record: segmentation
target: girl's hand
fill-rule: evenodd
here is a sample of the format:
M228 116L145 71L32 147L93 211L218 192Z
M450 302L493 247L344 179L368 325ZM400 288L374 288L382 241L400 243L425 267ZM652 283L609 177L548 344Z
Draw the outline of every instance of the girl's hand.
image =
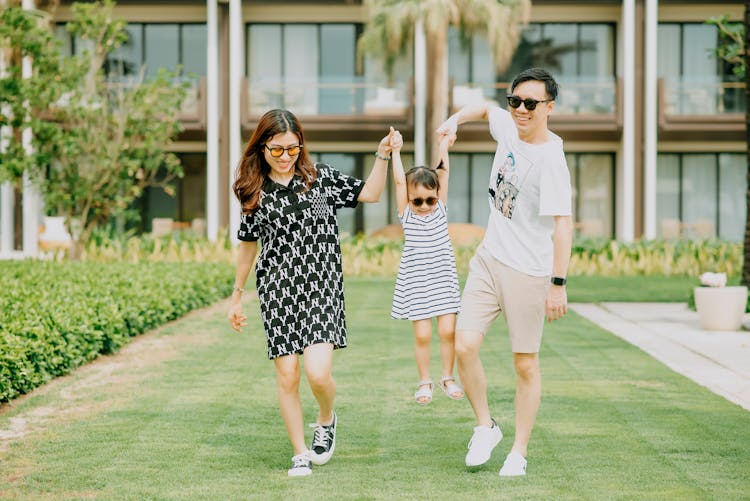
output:
M392 137L397 133L391 125L389 133L380 141L377 150L379 155L385 157L389 157L392 150L391 141Z
M241 302L231 304L228 316L229 321L232 328L238 332L241 332L243 327L247 326L247 316L243 314L242 310L242 306Z
M400 132L396 130L391 134L389 134L390 138L390 143L391 151L398 152L400 151L403 145L403 140L402 136Z

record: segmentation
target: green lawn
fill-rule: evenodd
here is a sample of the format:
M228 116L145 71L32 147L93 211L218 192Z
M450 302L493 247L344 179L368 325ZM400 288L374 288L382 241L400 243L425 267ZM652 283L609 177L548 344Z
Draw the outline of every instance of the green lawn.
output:
M512 442L514 381L506 336L500 326L488 335L482 354L490 384L491 409L506 435L487 466L471 471L462 464L474 421L467 401L454 402L438 392L432 404L421 408L411 400L416 380L410 322L389 320L392 279L347 279L349 347L335 354L335 374L338 384L339 434L335 458L306 479L287 479L286 470L292 452L276 406L274 367L265 357L265 343L258 318L253 315L249 332L239 335L227 328L224 305L188 316L136 341L117 355L103 358L9 406L0 414L0 498L5 499L395 499L477 500L503 499L748 499L750 488L750 413L669 370L639 350L574 314L547 326L542 351L543 401L529 451L528 477L503 480L496 474ZM313 422L316 412L310 392L303 383L303 403L307 422ZM433 343L433 367L438 377L437 341Z

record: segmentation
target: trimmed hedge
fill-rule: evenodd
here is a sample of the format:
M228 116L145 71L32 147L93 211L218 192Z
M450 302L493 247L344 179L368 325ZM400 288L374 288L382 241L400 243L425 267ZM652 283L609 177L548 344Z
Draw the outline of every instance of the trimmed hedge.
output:
M0 403L29 391L103 354L115 352L135 336L231 294L234 274L232 265L212 263L99 263L24 261L1 261L0 269Z

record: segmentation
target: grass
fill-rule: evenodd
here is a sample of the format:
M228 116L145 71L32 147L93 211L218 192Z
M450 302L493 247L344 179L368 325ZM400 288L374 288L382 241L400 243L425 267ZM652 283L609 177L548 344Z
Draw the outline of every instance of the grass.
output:
M104 358L17 401L0 415L0 498L17 499L416 499L748 499L750 462L750 413L669 370L639 350L574 314L547 326L542 350L543 400L530 447L528 477L502 480L496 474L512 442L514 380L506 336L500 324L488 335L482 354L488 378L491 408L506 435L487 466L469 471L462 463L474 421L468 401L454 402L438 392L430 406L418 407L411 398L416 382L410 323L389 319L392 279L354 279L346 281L350 348L336 352L334 370L338 385L337 410L340 420L337 450L332 461L305 479L286 479L291 450L276 405L274 367L265 357L265 342L259 320L252 314L250 329L243 334L232 333L226 324L224 305L190 315L138 340L117 355ZM302 391L306 423L315 420L314 401L303 380ZM433 376L438 376L437 342L433 342ZM247 312L258 311L252 302Z

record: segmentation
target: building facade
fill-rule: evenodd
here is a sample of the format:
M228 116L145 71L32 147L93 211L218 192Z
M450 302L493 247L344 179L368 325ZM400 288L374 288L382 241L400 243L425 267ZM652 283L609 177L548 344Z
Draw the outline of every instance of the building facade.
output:
M638 238L717 238L741 242L744 233L747 172L744 114L745 86L715 54L720 34L706 19L727 13L733 21L742 21L744 5L741 1L637 0L533 0L532 15L510 68L502 75L496 73L487 43L479 35L462 44L455 30L449 32L450 113L464 104L487 99L505 106L505 95L515 72L530 66L544 66L556 76L561 88L549 127L563 138L574 187L574 212L577 236L613 238L628 241ZM419 43L397 66L394 79L387 78L377 60L358 60L356 43L368 15L361 1L132 1L120 0L115 11L128 22L129 41L111 57L123 71L123 78L145 65L147 74L160 67L175 68L179 65L195 85L181 115L185 129L172 148L181 158L186 176L176 183L176 198L154 189L142 199L143 231L151 231L154 218L172 219L175 228L193 226L214 239L227 226L235 234L240 212L230 188L235 166L259 116L270 108L285 107L298 115L305 129L306 146L314 158L353 175L365 176L372 164L375 147L391 125L403 132L405 163L431 163L425 158L424 89L424 48ZM488 214L487 180L495 147L485 124L466 125L451 153L450 221L485 225ZM340 214L341 230L350 233L369 232L398 221L391 185L383 201ZM22 228L19 198L4 188L0 193L5 249L23 250L24 239L12 234ZM62 2L53 15L66 53L80 51L80 44L65 33L63 23L70 18L69 2Z

